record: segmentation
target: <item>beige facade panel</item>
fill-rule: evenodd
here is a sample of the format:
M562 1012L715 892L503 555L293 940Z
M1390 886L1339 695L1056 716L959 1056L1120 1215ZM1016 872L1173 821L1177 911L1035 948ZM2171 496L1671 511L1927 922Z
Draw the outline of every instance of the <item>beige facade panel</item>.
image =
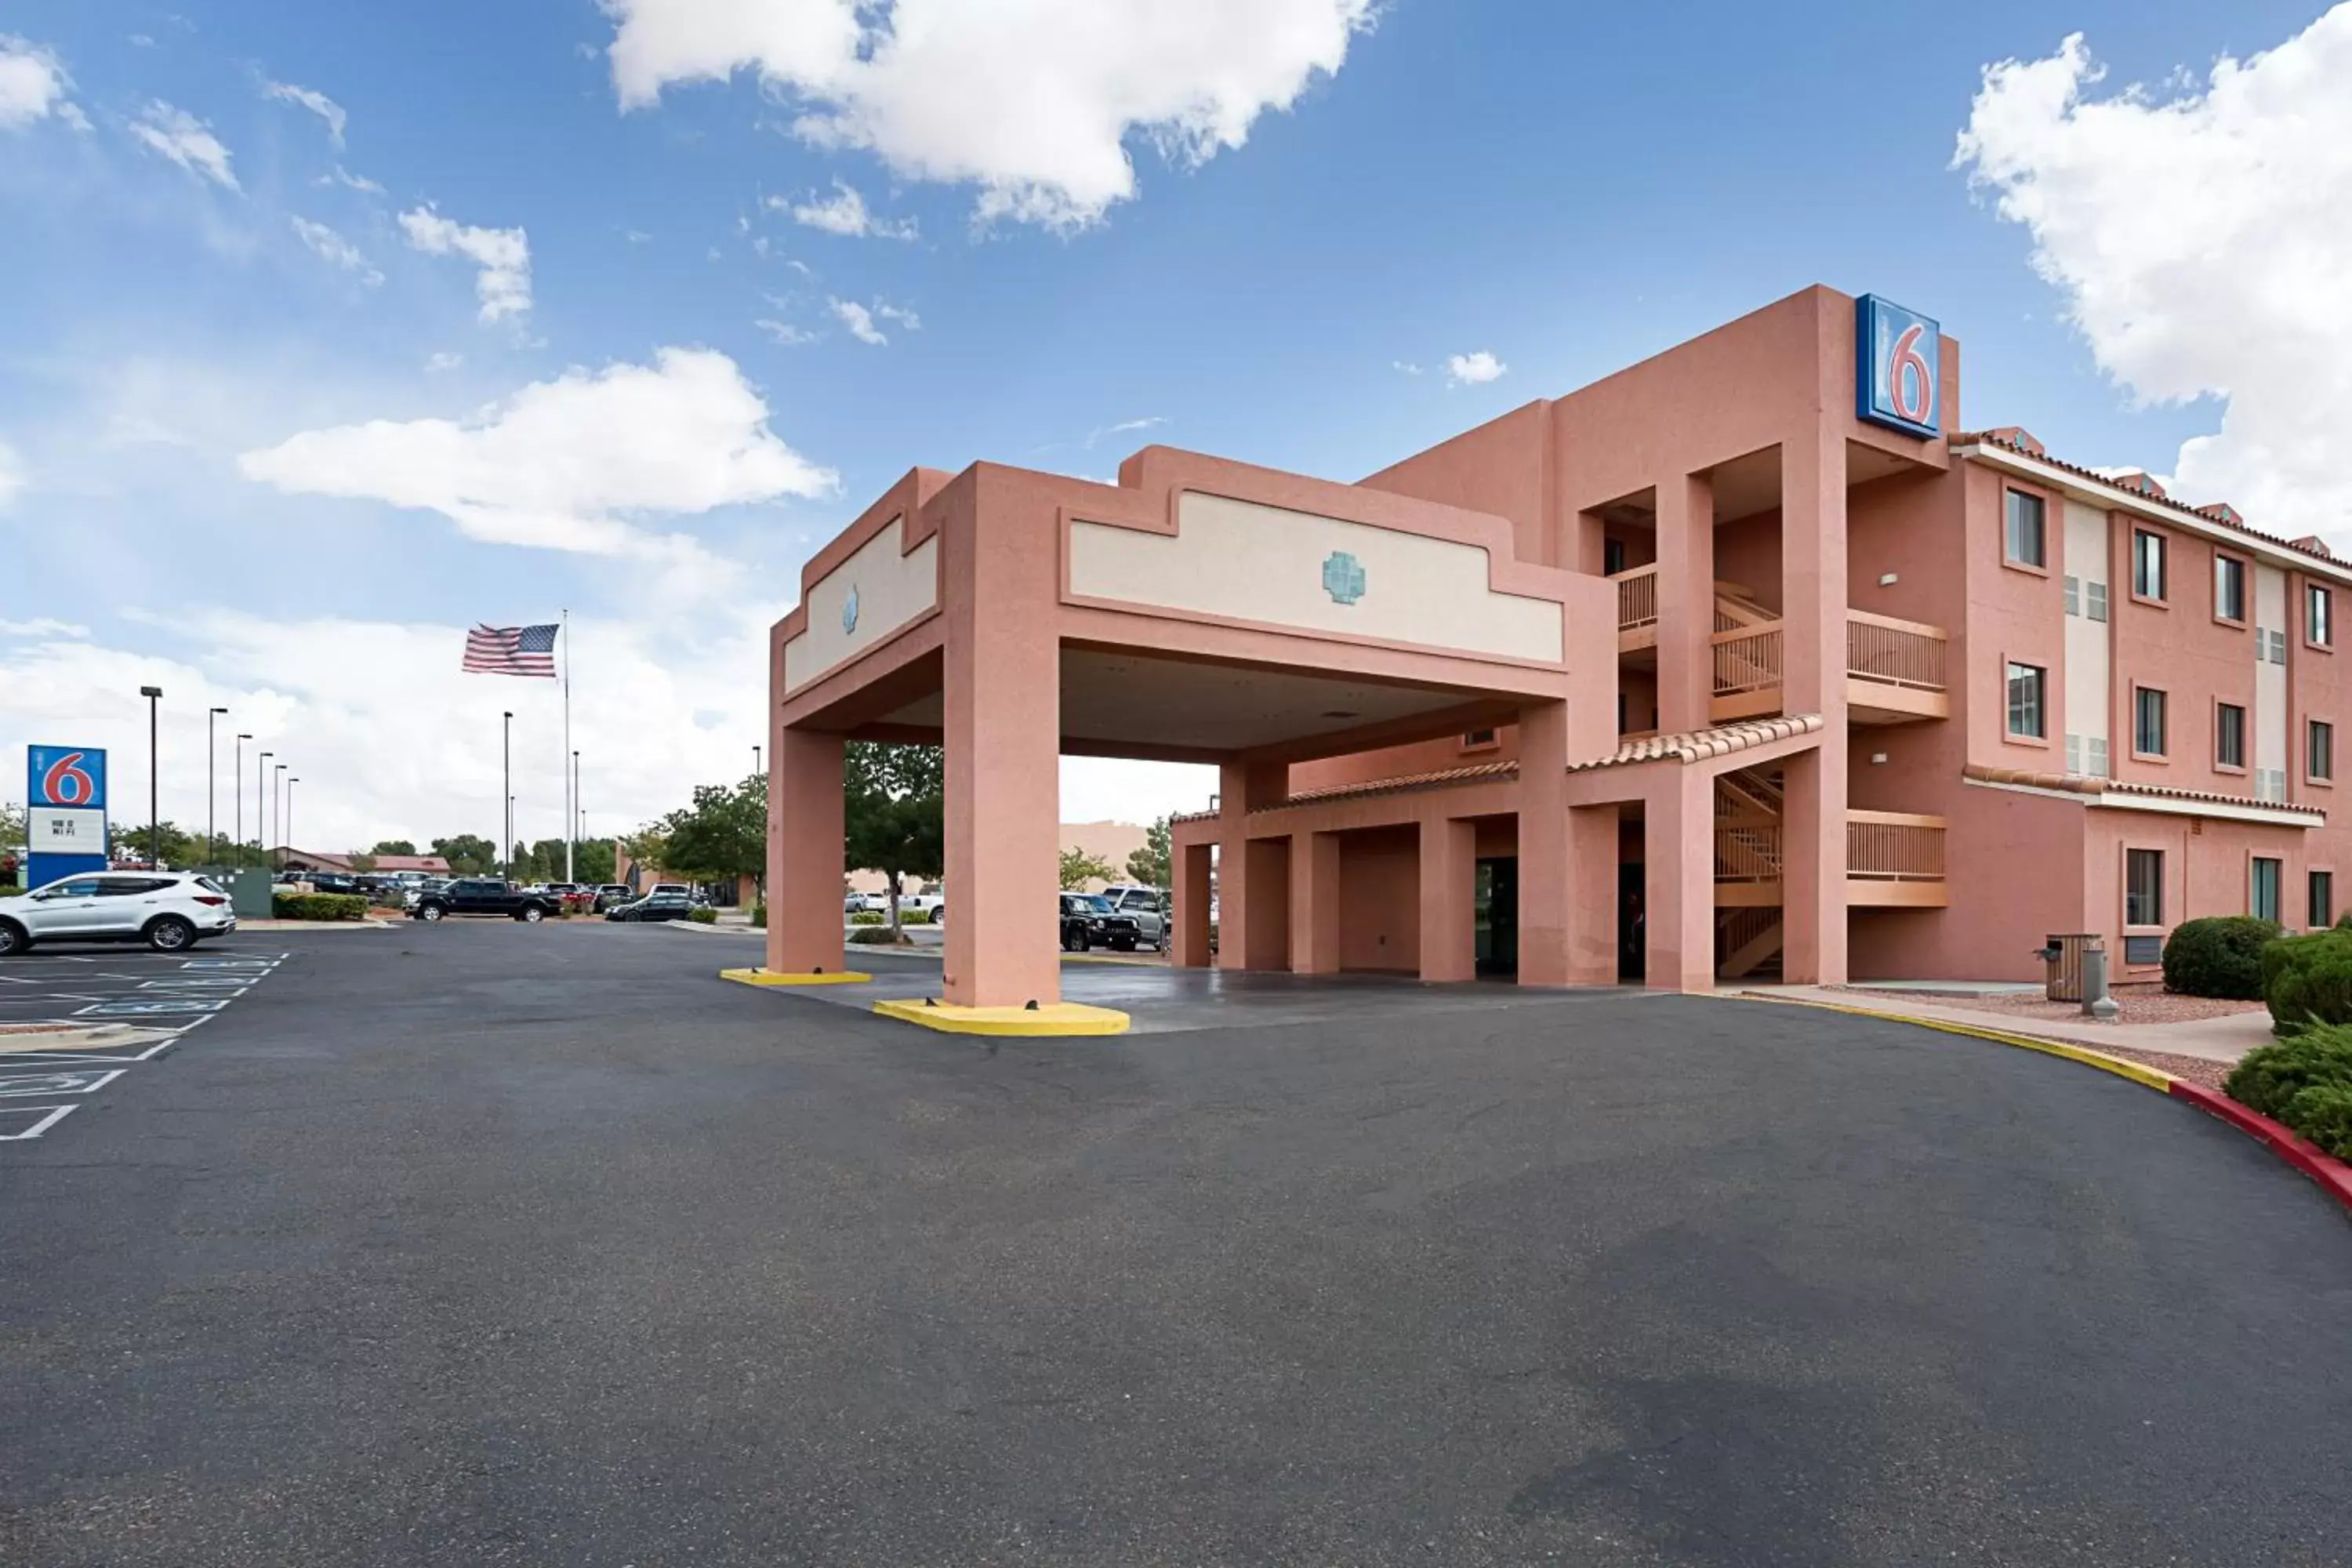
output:
M904 518L896 519L808 591L805 631L784 644L784 689L791 691L851 657L865 652L938 606L939 574L936 535L920 542L911 552L902 551Z
M1070 527L1070 587L1076 595L1237 621L1556 665L1564 656L1564 632L1559 603L1496 592L1489 585L1489 553L1480 546L1190 491L1180 499L1175 536L1076 521ZM1326 574L1339 557L1341 593L1326 586ZM1349 565L1361 574L1358 590Z

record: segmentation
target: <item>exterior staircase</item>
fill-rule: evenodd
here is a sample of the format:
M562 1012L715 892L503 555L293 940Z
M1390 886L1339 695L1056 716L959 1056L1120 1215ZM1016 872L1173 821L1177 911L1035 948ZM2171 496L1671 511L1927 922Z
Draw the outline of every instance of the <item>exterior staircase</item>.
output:
M1719 978L1739 979L1780 973L1784 927L1781 888L1784 782L1778 771L1741 768L1718 776L1715 785L1715 827L1717 965Z

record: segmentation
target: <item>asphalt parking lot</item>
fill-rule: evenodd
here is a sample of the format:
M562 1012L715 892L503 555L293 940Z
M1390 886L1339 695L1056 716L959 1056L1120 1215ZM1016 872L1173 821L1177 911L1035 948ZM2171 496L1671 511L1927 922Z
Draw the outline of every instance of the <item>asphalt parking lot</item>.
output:
M2057 1060L1860 1018L1738 1002L1618 994L1420 1001L1100 1041L983 1042L931 1036L827 1003L716 982L742 943L659 928L486 921L223 944L287 956L266 979L36 1141L0 1142L0 1562L13 1565L871 1563L2319 1564L2350 1562L2352 1224L2252 1142L2160 1096Z

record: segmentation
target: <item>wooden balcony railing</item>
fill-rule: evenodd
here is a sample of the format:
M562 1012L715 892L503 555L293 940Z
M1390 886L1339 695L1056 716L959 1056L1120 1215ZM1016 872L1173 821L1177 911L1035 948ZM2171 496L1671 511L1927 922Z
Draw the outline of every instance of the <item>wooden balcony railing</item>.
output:
M1775 689L1782 685L1782 627L1777 621L1764 626L1715 633L1710 638L1713 666L1713 693L1717 697L1727 697Z
M1847 612L1848 673L1855 679L1912 689L1946 691L1945 660L1948 634L1939 627L1859 611Z
M1618 625L1621 632L1654 625L1658 618L1657 570L1654 563L1613 574L1618 591Z
M1846 814L1848 878L1881 881L1935 882L1945 879L1946 819L1940 816L1850 809Z
M1780 881L1782 875L1782 826L1779 818L1757 816L1735 818L1717 817L1715 827L1715 880L1719 883L1771 883Z

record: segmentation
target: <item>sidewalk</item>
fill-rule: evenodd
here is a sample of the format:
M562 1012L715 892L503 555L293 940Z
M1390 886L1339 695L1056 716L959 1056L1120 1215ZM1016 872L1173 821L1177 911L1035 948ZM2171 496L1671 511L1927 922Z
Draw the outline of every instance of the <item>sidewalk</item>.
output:
M1847 1007L1920 1017L2104 1049L2123 1049L2232 1064L2256 1047L2273 1042L2270 1015L2263 1009L2204 1019L2158 1025L2100 1024L2086 1018L2074 1022L2027 1016L1992 1009L1971 1008L1948 998L1897 996L1855 988L1785 985L1745 987L1745 994L1789 1000L1815 1001Z

